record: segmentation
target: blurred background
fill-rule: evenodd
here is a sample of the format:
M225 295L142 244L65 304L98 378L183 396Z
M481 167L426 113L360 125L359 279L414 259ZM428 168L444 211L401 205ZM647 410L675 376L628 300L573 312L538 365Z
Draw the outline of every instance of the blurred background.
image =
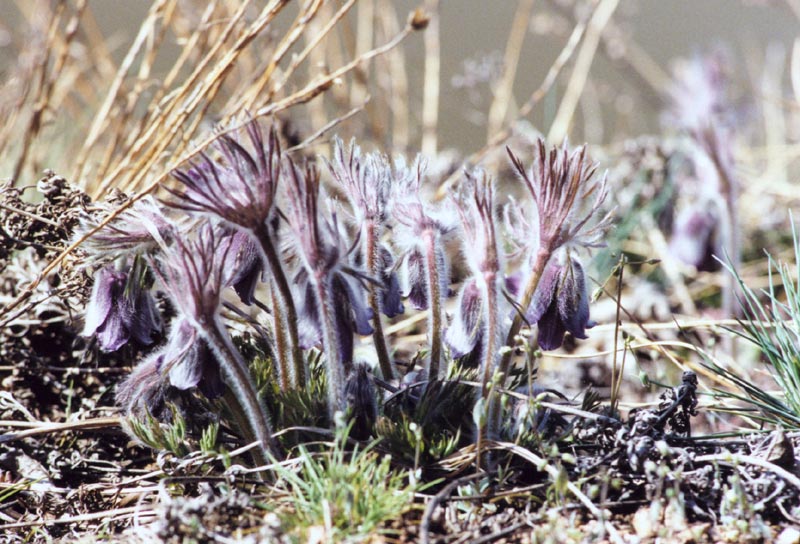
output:
M800 31L800 1L716 0L693 1L621 0L606 28L590 71L570 133L573 139L600 145L659 129L665 91L674 61L721 49L729 55L732 82L740 99L750 96L749 108L756 108L758 97L780 105L783 97L763 88L767 78L770 84L780 83L787 92L791 84L789 70L793 44ZM493 88L502 72L503 57L515 17L528 3L530 16L521 48L509 108L512 113L540 84L580 18L586 15L594 3L569 0L541 0L533 2L469 0L443 0L437 2L440 15L441 90L438 131L440 147L471 151L484 144L487 134L487 111L491 104ZM26 56L30 57L52 10L63 3L46 0L0 0L0 80L9 80ZM102 40L110 62L121 63L153 3L109 0L87 3L83 19ZM421 34L401 43L409 80L409 98L412 118L421 116L425 48ZM528 119L543 132L553 120L569 74L568 69ZM166 36L151 76L166 75L179 48L174 34ZM289 26L300 2L291 2L276 20L274 34ZM413 0L397 0L390 3L400 19L420 4ZM184 9L199 11L204 3L178 2ZM349 13L350 24L355 26L357 14ZM9 176L7 163L0 175ZM80 2L65 2L66 6L78 6ZM329 2L334 7L344 2ZM262 3L254 2L253 11ZM410 152L419 146L409 145Z

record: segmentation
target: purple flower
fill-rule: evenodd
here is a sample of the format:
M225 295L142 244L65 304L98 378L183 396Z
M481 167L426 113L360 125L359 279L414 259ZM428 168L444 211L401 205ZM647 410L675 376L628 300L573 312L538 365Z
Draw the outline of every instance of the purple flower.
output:
M233 271L228 283L232 286L244 305L253 305L255 290L259 282L264 280L264 268L261 250L250 235L243 231L235 231L231 236L232 240L229 248L223 248L227 253L229 269Z
M421 192L425 169L425 163L419 156L410 169L398 162L396 169L397 178L393 187L393 199L392 214L397 224L394 232L398 243L407 252L402 262L401 277L405 293L415 308L428 310L428 332L430 348L426 369L432 379L439 379L442 342L442 332L444 328L443 300L450 295L449 274L443 238L454 230L453 213L445 208L437 208L422 200Z
M455 359L464 357L476 352L478 357L467 366L474 366L480 359L480 352L482 348L483 327L484 320L483 299L481 291L475 279L465 282L459 294L459 299L457 309L453 319L445 335L445 341L449 348L451 357Z
M91 296L87 309L85 326L83 336L96 336L101 349L108 352L116 351L132 339L145 346L153 343L155 335L161 331L161 319L150 291L143 286L142 273L131 273L131 271L117 271L112 264L97 271Z
M562 345L565 332L570 332L575 338L586 339L585 329L593 327L595 323L589 319L589 299L582 265L575 259L567 256L567 262L563 264L554 259L550 261L544 271L527 315L528 321L537 323L539 333L538 342L542 350L554 350Z
M179 318L173 325L167 345L158 361L158 367L159 371L168 375L170 384L180 390L185 390L197 386L207 398L213 399L219 397L224 393L225 385L222 379L220 367L213 353L204 339L200 338L195 329L185 319Z
M330 416L345 408L345 380L352 363L353 332L370 335L373 331L369 321L374 316L365 303L365 291L355 277L360 274L351 268L347 258L353 248L339 224L335 211L324 216L320 212L319 172L309 165L302 169L289 160L286 171L288 200L286 219L295 241L294 248L301 266L295 282L304 299L299 314L301 332L308 339L321 339L323 344L329 387L328 407ZM329 209L333 205L328 201Z
M142 418L148 415L161 420L166 408L165 397L165 386L158 368L163 355L159 352L150 356L134 368L132 372L117 386L115 396L116 402L125 415Z
M337 331L338 351L339 359L346 368L352 367L353 357L354 334L365 335L372 334L373 330L370 321L373 317L373 311L366 305L364 289L357 280L344 274L335 274L332 279L333 318ZM308 273L303 269L296 274L294 282L300 303L300 334L301 346L305 349L320 345L324 339L323 335L321 309L314 286L309 279Z
M378 247L378 278L380 285L380 307L382 312L389 318L396 317L404 312L404 307L401 300L402 293L400 287L398 276L394 268L394 258L390 250L385 245L381 244Z

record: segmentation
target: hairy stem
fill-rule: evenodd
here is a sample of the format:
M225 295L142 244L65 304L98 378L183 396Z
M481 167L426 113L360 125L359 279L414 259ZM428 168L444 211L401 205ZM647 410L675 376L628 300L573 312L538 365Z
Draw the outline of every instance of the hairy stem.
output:
M259 442L259 463L268 464L271 457L279 457L272 438L272 430L269 415L257 392L253 379L245 362L238 351L233 345L227 333L216 318L209 326L198 331L202 335L215 355L226 378L227 383L231 387L249 428L240 429L246 437L251 437Z
M441 331L442 327L441 278L442 271L439 270L439 260L437 256L437 244L436 235L433 230L427 230L423 235L426 251L426 265L429 311L428 330L430 345L428 372L428 379L433 380L439 378L439 370L441 354Z
M488 399L491 392L489 387L492 374L495 369L498 351L498 331L497 327L498 321L498 292L495 272L485 274L486 285L485 300L485 320L486 326L484 332L481 390L481 398ZM476 465L480 469L484 437L488 436L495 439L499 436L499 428L495 427L494 414L490 409L488 425L479 424L477 429L476 452Z
M374 315L373 322L373 341L381 370L384 380L390 380L394 378L394 374L382 327L381 306L379 295L379 288L371 283L368 287L368 301ZM379 278L381 273L378 269L379 264L377 243L378 227L374 222L370 221L365 224L364 230L365 236L365 245L364 252L366 256L366 269L373 278Z
M314 280L314 286L320 309L320 323L322 330L324 355L326 362L328 386L328 405L329 415L332 423L336 412L345 409L345 371L343 363L340 359L339 341L334 314L333 300L330 281L326 274L318 273Z
M277 287L274 282L270 282L271 291L273 306L272 310L274 327L275 350L277 357L278 377L281 389L285 391L289 389L291 385L298 385L297 376L292 376L291 366L288 364L290 356L289 351L291 349L287 342L287 333L288 327L282 306L278 299Z
M305 366L299 340L298 327L298 316L288 281L284 272L283 265L278 254L267 226L263 223L253 232L265 256L274 284L277 288L285 315L285 319L280 321L276 312L275 319L276 329L286 327L290 341L291 357L294 369L295 384L299 385L305 383ZM280 330L276 330L276 337L280 334Z
M520 309L515 315L513 319L506 338L505 346L513 348L518 334L522 326L525 317L524 315L532 300L541 277L548 262L555 248L551 247L552 244L547 244L543 243L539 250L530 275L522 296L517 302ZM509 349L503 355L500 361L499 370L503 375L503 381L507 377L510 366L513 350Z

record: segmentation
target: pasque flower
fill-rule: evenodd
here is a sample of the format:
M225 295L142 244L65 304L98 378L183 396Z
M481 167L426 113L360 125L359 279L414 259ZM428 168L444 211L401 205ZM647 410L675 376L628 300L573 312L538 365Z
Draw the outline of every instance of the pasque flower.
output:
M495 190L493 181L483 170L467 175L464 185L464 192L455 203L461 222L463 237L463 254L472 276L465 284L462 290L459 310L454 321L453 334L448 328L448 335L457 348L479 347L482 374L483 396L487 393L485 388L496 366L502 321L507 312L500 310L504 300L502 294L505 284L503 272L504 255L500 246L495 214Z
M382 373L386 379L391 379L394 374L384 336L380 316L381 312L390 317L403 312L403 306L394 298L397 292L397 280L391 264L392 254L379 241L385 227L393 174L387 157L376 153L364 155L353 140L347 148L338 137L334 143L333 160L326 162L330 173L344 191L351 205L361 241L361 253L364 257L366 272L377 281L368 284L368 303L374 315L373 339Z
M275 201L281 175L281 151L276 129L272 129L265 140L256 120L246 125L251 151L233 137L224 134L219 137L216 147L223 160L217 161L202 153L199 160L187 168L173 171L173 175L182 185L182 190L168 189L177 199L168 204L177 208L209 215L247 234L259 249L269 270L276 294L273 312L275 336L279 338L277 354L285 386L292 377L295 384L301 382L305 373L305 367L299 343L297 325L298 319L289 282L278 249L278 238L274 228L277 215ZM255 287L257 262L252 251L253 246L240 240L240 248L248 252L245 272L234 280L234 286L243 292L246 303L252 302L252 291Z
M372 328L369 324L373 312L363 303L363 289L347 259L349 246L334 211L324 217L320 208L319 173L311 164L301 168L289 159L286 169L288 205L286 218L293 235L294 249L301 266L296 282L303 299L301 321L306 324L303 328L305 338L322 337L327 371L330 416L345 409L345 379L352 366L352 333L372 334ZM334 206L328 201L329 208Z
M511 150L507 149L512 164L529 192L534 204L528 214L516 213L518 217L530 217L525 222L531 226L531 242L520 248L527 272L522 279L515 305L523 311L516 311L506 335L505 346L514 347L526 314L531 310L544 331L540 331L540 341L549 346L560 344L564 329L571 327L578 336L583 336L588 318L588 299L584 296L585 282L582 269L570 259L556 282L546 270L552 258L560 250L598 247L603 245L602 237L611 224L610 212L592 226L589 222L602 206L607 195L605 176L599 182L594 176L597 166L588 159L585 146L572 151L566 143L548 150L544 141L540 139L535 148L535 161L529 171ZM490 403L489 426L495 432L500 426L501 409L499 396L495 394ZM504 379L508 377L513 350L508 349L501 357L497 368ZM531 309L537 291L541 297ZM513 206L514 211L521 212L521 206ZM583 213L579 210L584 206L589 210Z
M393 189L392 215L397 224L395 234L398 245L406 251L401 270L401 285L415 309L429 309L428 330L430 349L426 370L431 379L439 378L442 342L441 334L444 327L443 316L443 300L449 293L449 275L447 259L442 238L454 230L454 222L452 216L442 209L438 209L422 200L420 192L426 166L425 162L419 157L410 168L399 162L396 166L396 177Z
M185 390L196 386L208 398L213 399L219 397L224 393L225 385L222 379L220 367L217 359L205 340L197 334L196 330L185 318L179 318L173 324L166 347L162 352L158 362L158 370L167 372L170 384L178 389Z
M144 346L152 344L156 336L161 330L161 319L153 297L146 285L147 281L144 268L138 265L133 268L125 267L121 271L116 269L115 265L107 265L96 272L90 301L87 308L83 336L96 336L100 348L104 351L116 351L132 339Z
M179 314L178 321L171 331L171 341L165 352L161 371L168 374L172 383L182 387L203 383L212 394L217 391L219 368L232 389L248 427L241 430L249 440L257 440L261 447L263 463L267 461L273 446L269 416L258 394L246 363L234 345L220 319L219 312L222 291L230 279L225 267L232 242L230 237L223 236L207 221L195 230L195 237L187 233L176 237L172 244L163 248L164 253L161 259L153 262L152 266L165 288ZM195 339L205 342L216 360L218 366L213 365L190 346L180 346Z
M261 250L251 236L245 232L237 230L230 234L232 239L229 247L225 247L230 269L232 273L228 282L233 288L244 305L252 305L255 300L254 295L259 281L263 281L264 269Z
M585 330L596 324L590 320L589 299L583 268L576 258L564 256L562 263L557 257L552 259L545 269L527 315L528 321L537 323L539 346L544 350L552 350L561 347L566 331L576 338L587 339Z

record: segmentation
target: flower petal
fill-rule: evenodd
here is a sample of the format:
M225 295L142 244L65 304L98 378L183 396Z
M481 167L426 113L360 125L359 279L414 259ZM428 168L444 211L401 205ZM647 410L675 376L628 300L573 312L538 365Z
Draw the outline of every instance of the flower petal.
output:
M589 301L583 268L577 260L571 259L570 265L562 271L563 276L557 298L558 313L566 329L576 338L587 339L585 330L593 325L589 320L590 313L589 308Z
M552 260L546 267L541 277L532 301L528 309L526 316L530 323L538 322L542 317L551 305L559 283L559 278L562 267Z
M381 286L380 293L381 311L389 318L396 317L404 312L404 308L402 303L400 286L397 273L394 269L394 258L389 249L381 244L378 250L378 255L380 266L380 280Z
M562 344L566 328L558 313L557 303L553 301L538 321L538 343L540 348L546 351L558 349Z
M115 270L112 264L97 271L94 277L94 283L89 303L86 310L85 326L82 336L93 336L107 319L114 306L116 300L123 291L127 275Z
M445 334L445 341L450 349L450 353L453 358L460 358L471 353L482 342L483 332L483 303L481 293L475 280L471 280L465 283L460 293L458 309L452 321Z

